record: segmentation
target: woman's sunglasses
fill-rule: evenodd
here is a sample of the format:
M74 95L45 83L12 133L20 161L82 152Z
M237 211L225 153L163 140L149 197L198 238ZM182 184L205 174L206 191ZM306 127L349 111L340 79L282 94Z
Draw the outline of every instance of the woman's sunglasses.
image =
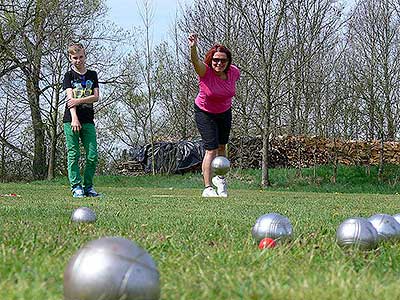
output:
M222 63L226 63L227 61L227 59L216 58L212 58L212 61L216 63L221 62Z

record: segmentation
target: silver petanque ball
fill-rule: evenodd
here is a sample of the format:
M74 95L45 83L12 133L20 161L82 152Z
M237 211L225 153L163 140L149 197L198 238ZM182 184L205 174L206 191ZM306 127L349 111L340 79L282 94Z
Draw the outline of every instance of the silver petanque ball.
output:
M398 214L393 215L393 216L400 225L400 213Z
M155 263L149 254L133 242L127 239L119 237L106 237L91 241L78 250L70 260L64 272L64 300L97 300L101 299L108 300L135 300L139 299L146 300L155 300L160 298L160 284L159 273Z
M96 219L96 215L94 211L87 207L80 207L76 209L75 209L72 214L71 219L74 222L89 222L87 223L94 222Z
M377 245L379 239L378 237L378 233L372 224L365 218L356 217L354 218L350 218L341 223L337 229L336 234L336 240L339 246L344 247L353 247L357 248L361 250L367 250L374 249Z
M291 224L288 218L277 213L269 213L264 215L263 215L257 219L255 224L252 228L252 235L254 239L258 242L262 240L263 238L267 237L271 238L275 240L288 240L292 237L293 229Z
M396 239L400 239L400 225L398 221L392 216L387 214L376 214L368 218L369 222L370 221L377 231L380 240Z
M211 164L211 167L214 174L223 176L224 175L229 172L230 166L230 162L226 157L222 156L216 156L213 160Z

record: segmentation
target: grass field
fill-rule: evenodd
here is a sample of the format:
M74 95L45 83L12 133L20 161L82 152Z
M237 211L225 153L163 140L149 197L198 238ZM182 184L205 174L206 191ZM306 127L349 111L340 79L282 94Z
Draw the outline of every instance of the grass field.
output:
M148 251L157 263L161 278L161 299L400 299L400 243L382 242L377 249L369 252L344 251L335 244L335 231L339 224L348 217L360 216L367 217L375 213L400 214L400 196L396 194L400 190L396 182L377 183L365 176L357 175L357 170L346 171L336 186L328 183L325 178L330 171L320 169L319 180L312 179L305 171L301 179L295 179L290 172L283 170L271 175L276 185L271 190L260 190L256 179L258 175L252 171L231 173L230 198L204 199L200 197L201 178L199 174L132 178L113 176L96 178L97 189L105 195L98 199L72 199L65 178L44 182L0 184L0 194L16 193L21 197L0 197L0 300L59 300L63 298L63 272L71 256L88 241L105 236L121 236L132 240ZM281 244L273 249L260 251L251 236L251 228L258 217L269 212L278 212L290 218L294 231L294 238L289 244ZM99 219L93 224L77 224L70 221L72 210L82 205L93 208Z

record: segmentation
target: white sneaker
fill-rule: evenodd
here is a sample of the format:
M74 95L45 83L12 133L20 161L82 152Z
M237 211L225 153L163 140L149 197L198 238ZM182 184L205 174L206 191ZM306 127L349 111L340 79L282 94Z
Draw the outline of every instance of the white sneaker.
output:
M216 176L212 178L212 182L217 188L217 193L219 197L226 197L228 196L227 191L227 182L224 176Z
M202 197L219 197L217 193L214 189L214 188L210 186L210 187L205 188L202 193Z

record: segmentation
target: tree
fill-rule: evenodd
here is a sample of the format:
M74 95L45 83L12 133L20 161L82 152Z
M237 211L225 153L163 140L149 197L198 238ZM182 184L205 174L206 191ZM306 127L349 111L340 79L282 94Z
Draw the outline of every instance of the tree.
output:
M263 107L262 134L263 139L262 158L262 177L261 182L262 186L266 187L270 185L269 172L269 155L272 109L274 98L273 84L274 78L273 74L277 69L273 70L276 66L278 46L282 38L281 29L282 22L288 8L286 0L274 2L231 0L230 4L244 20L242 34L245 34L253 46L252 52L248 52L252 57L250 58L243 54L240 58L242 67L248 65L244 63L250 59L259 61L258 73L252 72L247 69L247 71L252 77L256 83L257 88L261 90Z
M351 71L355 85L355 90L362 102L362 108L367 126L366 138L370 140L375 139L381 139L380 160L378 178L382 176L384 161L384 141L388 139L393 140L397 133L397 127L394 116L400 112L396 111L398 100L397 91L399 87L399 70L400 65L398 45L399 39L399 17L397 13L399 6L398 2L388 1L365 0L359 2L353 20L349 25L349 37L351 49L354 53L355 63Z
M0 178L13 178L22 162L30 161L32 157L28 150L28 144L21 138L19 133L29 126L26 121L27 113L27 107L19 101L19 95L16 95L14 85L6 84L14 81L13 77L5 74L3 77L5 84L0 87Z
M171 140L182 140L193 138L196 131L193 119L193 101L198 91L197 82L190 60L188 58L187 34L180 32L178 23L176 21L173 26L171 35L172 45L165 42L160 44L156 53L156 59L159 63L158 71L156 74L156 80L159 92L159 102L164 120L168 122L168 126L163 128L161 134Z
M0 48L3 54L2 58L6 61L3 65L10 66L2 70L19 72L25 82L25 90L30 110L34 138L32 170L34 178L39 179L45 178L47 173L47 149L45 141L46 129L41 108L41 98L46 88L42 87L43 73L43 58L53 51L61 51L60 48L54 48L54 41L58 39L65 48L67 40L71 38L73 33L81 30L82 20L92 17L94 12L100 9L101 1L89 1L83 0L73 3L56 0L43 1L39 0L9 0L3 2L6 9L0 10Z

